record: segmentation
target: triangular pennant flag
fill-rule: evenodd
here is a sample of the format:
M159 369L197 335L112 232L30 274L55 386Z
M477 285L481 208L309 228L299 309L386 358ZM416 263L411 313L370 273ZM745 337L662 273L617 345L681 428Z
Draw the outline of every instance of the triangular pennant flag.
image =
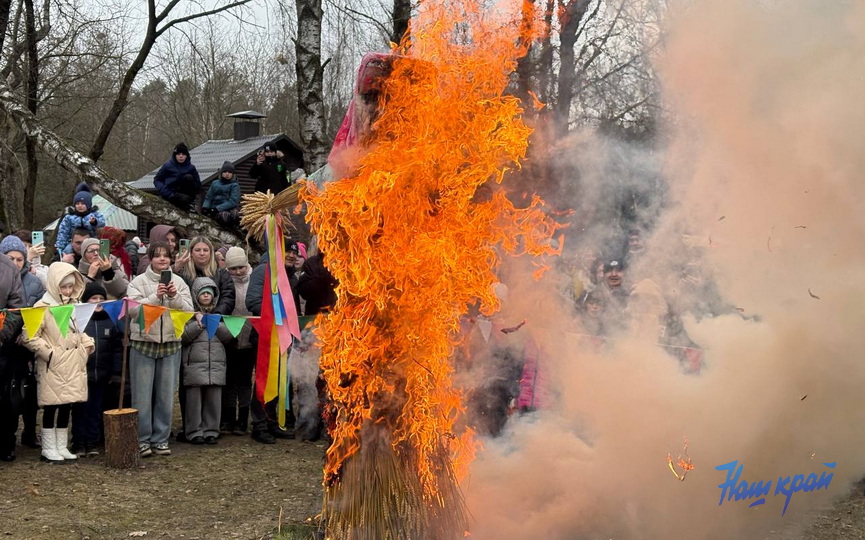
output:
M211 341L213 339L218 328L222 316L218 314L204 314L202 321L208 333L208 337Z
M488 342L491 332L492 328L492 324L490 321L483 319L478 319L477 324L481 332L485 342Z
M25 308L21 309L21 313L25 330L29 339L32 339L34 335L41 325L46 311L47 307L40 307L38 308Z
M123 299L126 300L122 302L122 308L120 312L120 318L126 317L127 309L137 307L142 304L134 300L128 299Z
M0 311L0 331L2 331L2 329L5 324L6 316L7 312L4 308L4 310Z
M115 301L104 302L101 304L103 309L115 323L116 323L121 316L125 304L124 300L113 300Z
M308 316L303 316L298 318L299 324L301 330L305 329L306 326L310 324L315 320L316 316L314 315L310 315Z
M76 305L70 304L69 305L53 306L49 309L57 324L63 338L66 338L70 321Z
M144 328L144 332L149 332L152 325L168 308L163 306L156 306L145 304L143 304L141 312L143 312Z
M179 338L182 334L186 323L193 317L193 313L176 310L170 310L169 312L174 328L175 337Z
M138 311L138 314L136 318L136 322L138 325L139 329L143 329L145 325L144 320L144 310L142 309Z
M92 316L98 304L92 303L75 304L74 318L76 326L80 331L84 331Z
M222 319L230 333L235 339L239 335L243 328L246 322L246 319L242 317L224 315Z

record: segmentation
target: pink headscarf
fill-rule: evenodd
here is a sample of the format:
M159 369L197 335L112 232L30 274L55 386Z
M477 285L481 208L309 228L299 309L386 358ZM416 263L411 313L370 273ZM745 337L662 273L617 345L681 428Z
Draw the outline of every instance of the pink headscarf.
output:
M388 53L367 53L363 58L358 69L354 91L352 100L336 135L328 160L337 177L344 176L351 168L356 156L350 151L360 142L360 138L365 134L373 120L368 113L364 98L377 100L383 78L386 78L390 71L390 64L394 56Z

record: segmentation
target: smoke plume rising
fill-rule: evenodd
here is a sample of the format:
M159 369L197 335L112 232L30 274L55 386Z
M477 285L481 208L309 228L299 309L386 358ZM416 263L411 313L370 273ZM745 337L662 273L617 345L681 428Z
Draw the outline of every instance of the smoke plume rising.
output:
M705 349L705 367L699 375L686 375L664 350L641 339L622 339L595 355L580 345L555 274L533 283L529 272L509 271L507 309L529 320L524 330L542 345L544 366L558 399L554 408L511 419L502 437L487 440L464 486L475 521L473 538L790 538L865 473L865 410L859 399L865 382L864 333L865 185L859 178L865 162L861 147L865 132L865 8L857 2L741 2L698 1L671 7L667 40L659 64L666 105L675 115L660 163L670 189L640 265L628 270L631 287L640 279L653 279L666 296L676 295L682 254L699 253L703 275L714 280L723 299L742 310L724 315L684 321L689 337ZM725 473L714 468L735 460L744 465L742 480L773 482L765 504L749 509L752 500L719 504ZM835 472L828 490L794 493L783 518L784 494L774 495L778 477ZM684 434L695 469L679 482L667 467L666 456L681 454ZM599 163L577 157L574 165L587 178L603 176ZM591 137L580 136L574 146L591 153ZM836 461L834 472L823 466Z

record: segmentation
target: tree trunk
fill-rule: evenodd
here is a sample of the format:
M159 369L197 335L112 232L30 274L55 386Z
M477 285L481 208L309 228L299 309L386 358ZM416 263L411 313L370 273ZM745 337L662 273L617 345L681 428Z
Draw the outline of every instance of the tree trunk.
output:
M25 135L33 139L38 148L62 167L79 178L86 180L94 191L118 206L142 218L158 223L169 223L183 228L192 233L206 236L225 244L241 245L245 242L234 233L221 229L213 220L185 212L159 198L135 189L110 177L91 160L79 153L54 133L43 126L25 107L21 105L7 85L0 80L0 107L11 119Z
M556 135L560 137L566 135L569 129L570 110L572 105L576 83L576 58L574 49L577 39L579 28L590 4L590 0L570 0L564 5L560 5L560 64L557 97L555 104L554 114L556 129Z
M33 0L24 0L25 14L25 28L27 48L27 58L26 99L28 111L35 117L37 112L38 103L39 59L37 49L37 40ZM24 226L31 229L34 224L34 209L36 188L38 179L38 157L36 151L36 145L32 138L28 136L25 145L25 151L27 166L27 174L24 186L23 199L23 212Z
M11 6L11 0L0 0L0 50L2 50L3 45L5 41L6 33L10 16Z
M137 467L140 463L140 455L138 447L138 411L134 409L117 409L106 411L103 416L104 422L106 464L113 468L125 469Z
M393 24L393 32L390 39L394 43L399 44L404 37L408 37L407 34L409 26L409 22L411 15L411 0L394 0L392 16Z
M326 163L329 145L325 137L326 129L323 94L323 67L321 63L321 34L323 13L320 0L296 0L298 23L298 36L295 43L296 55L296 67L301 140L305 148L304 156L305 168L309 171L317 170Z

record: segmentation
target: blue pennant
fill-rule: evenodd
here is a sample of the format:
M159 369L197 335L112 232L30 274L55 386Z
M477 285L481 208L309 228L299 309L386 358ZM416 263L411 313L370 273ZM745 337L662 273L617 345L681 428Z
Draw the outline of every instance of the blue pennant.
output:
M207 330L209 339L212 340L214 337L221 321L221 315L217 314L207 314L203 315L203 324Z
M101 304L103 309L116 324L123 306L123 300L113 300L115 301L103 302Z

